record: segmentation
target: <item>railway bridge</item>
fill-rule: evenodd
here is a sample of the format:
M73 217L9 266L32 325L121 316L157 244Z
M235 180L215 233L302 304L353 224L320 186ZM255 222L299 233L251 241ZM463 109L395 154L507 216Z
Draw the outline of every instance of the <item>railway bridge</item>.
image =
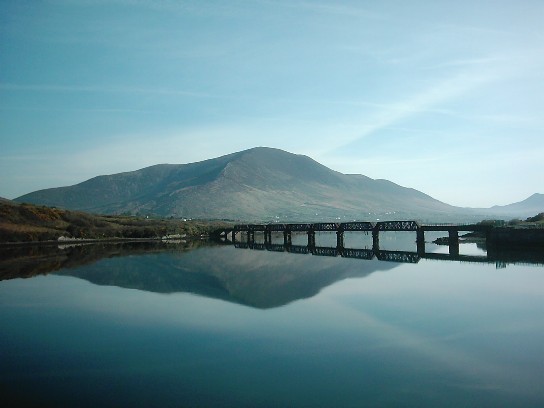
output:
M449 251L451 255L459 254L459 232L485 232L486 238L491 227L486 225L478 224L426 224L411 220L402 221L389 221L373 222L359 221L340 223L332 222L310 223L294 223L246 224L238 224L231 229L222 231L220 235L227 238L230 234L232 242L236 244L237 236L243 241L243 237L248 245L255 245L255 232L264 234L264 245L272 245L272 233L283 233L283 246L288 248L292 243L292 234L297 233L307 234L308 248L315 248L315 232L336 232L337 250L344 250L344 232L364 232L371 233L373 238L373 250L379 250L380 232L396 232L411 231L416 232L416 240L418 252L424 253L425 239L425 231L442 231L448 233L449 241Z

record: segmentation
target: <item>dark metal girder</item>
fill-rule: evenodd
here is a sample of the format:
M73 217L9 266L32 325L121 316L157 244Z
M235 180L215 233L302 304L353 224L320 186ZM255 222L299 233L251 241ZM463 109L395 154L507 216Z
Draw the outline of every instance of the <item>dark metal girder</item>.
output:
M376 253L377 258L381 261L385 261L403 263L418 263L421 257L415 252L395 251L391 251L381 250Z
M289 231L301 232L305 232L309 230L310 230L312 224L287 224L286 227Z
M312 254L318 256L324 256L337 257L339 253L338 249L337 248L323 247L312 247L311 250Z
M372 231L375 227L373 223L369 222L350 222L346 223L341 223L339 228L343 231Z
M314 223L316 224L311 224L311 228L315 231L329 231L333 232L339 230L339 224L335 223Z
M344 248L341 253L341 256L347 258L353 258L369 260L373 259L375 255L373 250L369 249L358 249Z
M419 228L419 224L415 221L384 221L376 223L376 228L380 231L417 231Z
M307 246L292 245L287 248L287 251L290 253L302 254L306 254L310 253L308 246Z
M286 249L284 245L282 244L269 244L265 246L268 251L279 252L285 252Z

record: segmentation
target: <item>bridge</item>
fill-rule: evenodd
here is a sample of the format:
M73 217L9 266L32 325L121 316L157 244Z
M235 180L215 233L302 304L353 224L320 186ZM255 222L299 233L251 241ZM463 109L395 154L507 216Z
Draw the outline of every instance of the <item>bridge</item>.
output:
M360 221L341 223L330 222L314 223L292 223L284 224L280 223L262 224L243 224L235 225L232 229L223 231L219 234L227 239L230 234L232 243L236 243L238 234L241 240L243 235L248 246L255 246L255 232L264 233L264 246L272 246L272 233L283 233L283 246L289 248L292 244L292 233L307 233L308 248L316 248L315 232L335 232L337 243L336 248L340 251L344 250L344 232L363 232L372 233L374 253L379 253L379 245L380 233L410 231L416 232L417 253L425 253L425 231L442 231L448 233L449 240L449 253L454 256L459 254L459 232L486 232L486 238L491 228L487 225L477 224L423 224L409 219L408 221L392 221L370 222Z
M404 263L417 263L422 259L446 261L455 261L475 263L496 263L496 261L486 256L456 254L432 253L421 252L381 250L375 247L371 249L325 247L297 245L269 244L258 243L236 242L233 246L240 249L263 250L278 252L285 252L297 254L310 254L316 256L321 256L349 258L368 260L377 259L381 261Z

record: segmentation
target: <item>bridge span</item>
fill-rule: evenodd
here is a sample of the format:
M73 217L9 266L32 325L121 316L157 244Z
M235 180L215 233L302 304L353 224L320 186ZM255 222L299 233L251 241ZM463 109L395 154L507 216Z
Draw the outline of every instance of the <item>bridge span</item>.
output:
M290 223L252 224L239 224L228 230L224 230L220 235L226 238L231 235L233 244L237 242L237 234L241 238L245 234L245 242L249 245L255 244L255 232L262 232L264 236L264 245L272 245L272 233L283 233L283 245L287 247L292 245L292 233L307 233L309 248L315 248L315 232L336 232L338 250L344 248L344 232L371 232L373 239L373 249L379 248L380 233L391 231L397 232L412 231L416 232L416 240L418 253L424 253L425 231L443 231L448 233L449 241L449 253L453 255L459 254L459 232L485 232L487 237L491 227L486 225L476 224L425 224L410 220L392 221L371 222L359 221L340 223L332 222L310 223Z

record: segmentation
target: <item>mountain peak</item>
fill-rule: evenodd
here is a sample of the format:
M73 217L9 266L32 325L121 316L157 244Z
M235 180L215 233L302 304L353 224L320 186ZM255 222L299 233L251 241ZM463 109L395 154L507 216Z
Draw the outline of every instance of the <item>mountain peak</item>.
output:
M19 197L17 201L102 213L125 213L194 218L213 218L255 220L287 220L356 219L368 219L375 214L390 213L392 217L421 215L431 213L444 215L456 209L415 190L406 188L384 180L374 180L361 175L346 175L332 170L308 157L269 147L257 147L247 150L195 163L158 165L130 172L96 177L73 186L42 190Z
M524 200L515 203L502 206L494 206L489 209L489 211L492 215L506 217L517 217L526 218L544 212L544 194L539 193L535 193Z

